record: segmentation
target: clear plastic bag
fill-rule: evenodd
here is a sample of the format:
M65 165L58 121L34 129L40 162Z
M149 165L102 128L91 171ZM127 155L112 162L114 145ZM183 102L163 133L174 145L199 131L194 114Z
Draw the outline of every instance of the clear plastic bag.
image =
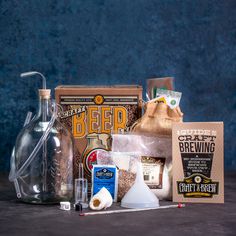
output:
M114 134L112 137L112 151L116 153L117 152L130 152L130 153L134 152L139 153L142 162L144 177L145 182L149 187L156 195L160 200L170 200L172 196L172 190L171 192L172 184L172 148L171 137L167 136L150 136L131 134Z
M136 163L139 159L139 154L135 152L124 152L126 151L118 152L104 152L98 151L97 154L97 164L100 165L115 165L118 169L119 173L118 182L118 191L117 200L120 201L132 186L134 183L136 176Z

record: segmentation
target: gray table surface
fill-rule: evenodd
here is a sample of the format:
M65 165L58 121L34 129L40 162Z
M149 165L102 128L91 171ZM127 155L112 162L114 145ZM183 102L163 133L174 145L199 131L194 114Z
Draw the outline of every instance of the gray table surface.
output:
M82 217L72 209L70 212L59 210L58 205L47 206L33 205L21 203L16 200L15 193L12 185L7 180L6 176L0 176L0 235L23 235L32 236L58 235L56 236L65 235L71 236L76 235L122 235L120 236L129 235L182 235L236 235L236 172L228 172L225 177L225 204L187 204L185 208L179 209L166 209L132 213L126 213L109 215L86 216ZM161 202L161 204L166 204L166 202Z

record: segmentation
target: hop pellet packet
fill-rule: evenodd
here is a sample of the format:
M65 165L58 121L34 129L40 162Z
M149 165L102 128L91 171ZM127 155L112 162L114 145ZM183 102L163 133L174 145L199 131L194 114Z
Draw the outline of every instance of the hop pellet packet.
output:
M223 142L223 122L191 122L187 123L174 123L172 131L172 143L173 147L172 151L173 165L173 201L176 202L212 203L224 203L224 166L223 149L224 151Z

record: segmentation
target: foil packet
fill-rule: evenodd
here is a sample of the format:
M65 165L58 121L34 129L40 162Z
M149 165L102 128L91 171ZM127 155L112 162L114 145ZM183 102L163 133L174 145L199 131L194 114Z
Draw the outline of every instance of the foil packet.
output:
M159 103L163 103L168 105L171 109L173 109L179 106L182 94L183 93L169 90L161 89L158 88L154 91L156 91L155 98L152 100Z

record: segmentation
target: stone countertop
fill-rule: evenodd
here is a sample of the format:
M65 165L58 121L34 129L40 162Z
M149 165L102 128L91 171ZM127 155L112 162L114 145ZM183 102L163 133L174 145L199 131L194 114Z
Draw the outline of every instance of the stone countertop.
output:
M236 235L236 172L231 172L226 174L225 179L225 204L187 204L185 208L180 209L174 208L148 211L131 213L126 213L106 215L86 216L81 217L78 212L73 211L65 211L59 210L59 206L55 205L47 206L25 204L20 202L16 201L15 193L12 185L7 180L6 176L0 176L0 235L20 236L25 235L29 236L64 235L72 236L75 235L86 235L90 236L95 235L119 235L123 236L128 235L169 235L187 235ZM167 202L160 202L161 206Z

